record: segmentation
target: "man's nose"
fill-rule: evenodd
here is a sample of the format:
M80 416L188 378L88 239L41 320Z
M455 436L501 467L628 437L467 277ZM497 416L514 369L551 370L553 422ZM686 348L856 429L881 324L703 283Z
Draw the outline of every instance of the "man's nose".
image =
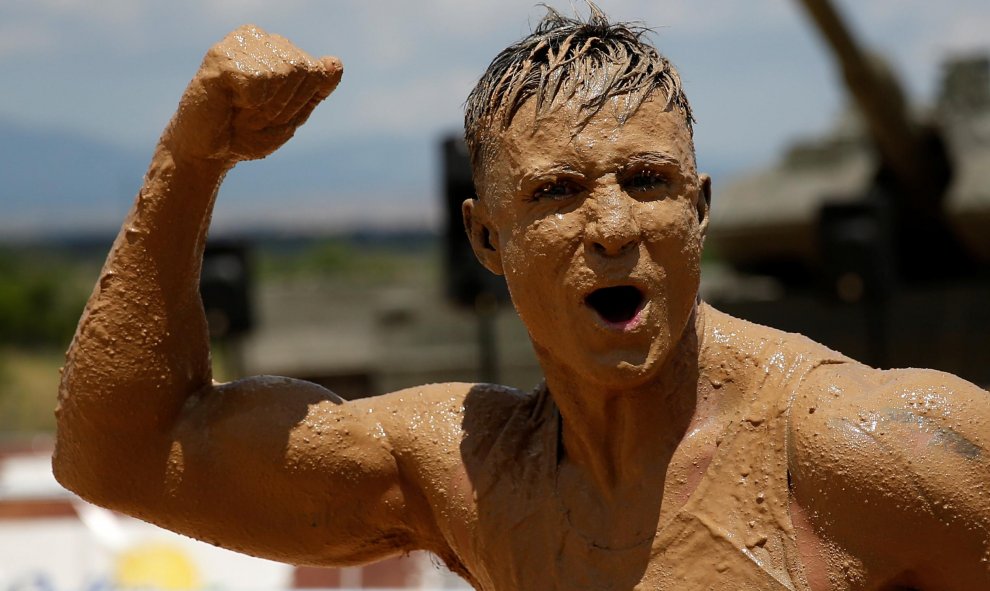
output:
M639 243L641 235L635 212L637 202L616 187L614 190L606 190L590 199L590 216L585 232L585 246L603 256L616 256L625 252Z

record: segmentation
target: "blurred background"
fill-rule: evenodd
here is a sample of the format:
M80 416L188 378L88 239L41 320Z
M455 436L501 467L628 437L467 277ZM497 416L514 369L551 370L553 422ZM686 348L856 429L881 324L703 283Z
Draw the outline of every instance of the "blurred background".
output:
M0 383L0 591L34 588L56 591L141 586L173 589L327 587L446 588L463 584L427 556L413 556L362 569L307 570L234 555L86 505L59 488L47 467L59 365L117 227L138 189L156 140L206 49L239 24L252 22L316 54L336 54L345 64L344 82L285 148L263 161L238 165L222 187L201 287L210 317L218 378L269 372L315 380L351 399L432 381L485 379L530 389L540 378L525 331L505 301L504 288L474 264L453 211L472 190L459 137L464 98L495 53L527 33L544 12L530 0L379 2L208 0L156 3L125 0L0 0ZM990 380L990 60L990 6L983 0L834 0L835 15L823 1L694 1L599 0L612 20L641 21L654 29L653 41L678 66L698 120L695 135L700 167L714 177L713 220L704 263L703 296L727 312L809 336L878 367L923 366L954 372L986 388Z

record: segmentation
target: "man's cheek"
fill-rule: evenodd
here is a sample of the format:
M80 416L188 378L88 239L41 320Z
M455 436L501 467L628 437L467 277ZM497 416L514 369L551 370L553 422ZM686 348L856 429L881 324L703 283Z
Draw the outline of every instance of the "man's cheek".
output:
M531 271L536 262L546 259L553 252L553 244L543 232L537 228L514 234L506 243L503 255L519 274L525 274Z
M700 255L702 239L699 227L690 220L680 220L674 223L647 225L641 226L643 230L644 241L652 252L662 260L672 257L683 259L697 259Z
M522 275L526 273L528 269L526 264L524 253L526 250L526 244L520 244L520 240L511 238L502 244L502 258L503 266L507 274L515 276Z

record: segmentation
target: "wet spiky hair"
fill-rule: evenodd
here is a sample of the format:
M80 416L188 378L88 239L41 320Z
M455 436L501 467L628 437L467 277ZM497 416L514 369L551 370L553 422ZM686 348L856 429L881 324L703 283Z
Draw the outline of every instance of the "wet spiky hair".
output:
M676 69L643 38L650 30L636 23L610 23L605 14L589 0L590 13L587 21L563 16L551 7L545 6L547 13L530 35L510 46L497 55L470 94L465 107L465 135L473 166L479 165L485 128L506 129L522 105L532 97L535 101L536 122L556 106L580 93L583 115L574 125L578 130L614 97L625 99L618 114L620 118L627 118L658 89L666 101L666 109L679 108L690 130L694 120Z

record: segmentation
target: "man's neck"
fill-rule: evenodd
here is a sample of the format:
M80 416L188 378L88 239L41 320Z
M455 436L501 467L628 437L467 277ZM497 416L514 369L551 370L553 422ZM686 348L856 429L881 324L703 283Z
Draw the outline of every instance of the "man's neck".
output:
M663 479L667 464L687 431L696 413L700 342L704 328L704 307L698 306L679 340L651 379L639 385L627 387L608 387L582 380L574 370L541 354L541 363L546 374L547 386L560 410L562 418L561 435L566 461L574 466L602 497L620 500L625 494Z

